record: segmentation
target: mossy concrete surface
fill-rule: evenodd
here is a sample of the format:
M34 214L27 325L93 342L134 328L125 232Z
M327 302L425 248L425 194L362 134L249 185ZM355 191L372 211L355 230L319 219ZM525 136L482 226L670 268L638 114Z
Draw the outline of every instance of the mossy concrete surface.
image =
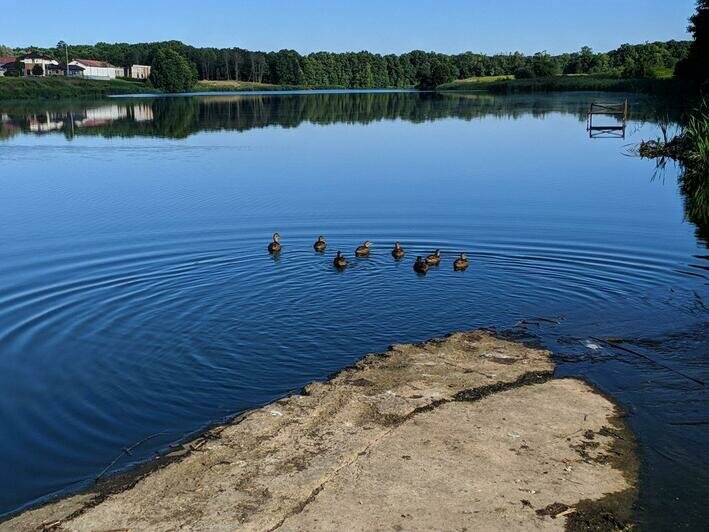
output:
M88 493L32 510L0 524L2 530L337 530L561 530L574 523L580 528L598 513L616 528L628 527L627 516L633 501L637 472L631 436L622 423L616 406L586 383L572 379L552 379L553 364L547 351L502 339L487 331L474 331L414 345L396 345L382 355L370 355L326 382L311 384L300 393L251 412L226 425L213 428L149 470Z

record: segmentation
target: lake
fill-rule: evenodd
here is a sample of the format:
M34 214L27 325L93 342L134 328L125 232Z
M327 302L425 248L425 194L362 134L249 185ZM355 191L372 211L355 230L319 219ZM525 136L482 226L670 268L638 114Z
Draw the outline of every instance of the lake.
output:
M143 441L129 456L123 455L108 472L120 471L221 420L294 391L392 343L419 341L457 331L489 326L533 335L556 354L559 375L582 376L621 403L638 438L642 467L637 519L661 528L701 527L709 517L708 398L704 383L709 379L707 230L686 220L675 168L628 155L634 143L661 135L659 124L678 111L640 96L581 93L538 96L325 91L301 93L227 94L166 98L116 98L105 101L0 105L0 223L2 239L0 291L0 515L88 485L128 446ZM590 138L585 113L592 101L621 102L628 97L631 115L623 137ZM423 277L412 272L414 258L441 249L443 263ZM282 235L283 252L273 258L265 249L276 230ZM466 272L453 272L452 262L459 252L467 252L471 264ZM341 249L351 262L345 272L334 271L331 258ZM373 242L371 258L355 259L353 249L367 239ZM621 338L635 354L613 348L594 338ZM395 262L389 252L397 239L407 252L403 261ZM327 238L327 252L317 255L311 246L320 233Z

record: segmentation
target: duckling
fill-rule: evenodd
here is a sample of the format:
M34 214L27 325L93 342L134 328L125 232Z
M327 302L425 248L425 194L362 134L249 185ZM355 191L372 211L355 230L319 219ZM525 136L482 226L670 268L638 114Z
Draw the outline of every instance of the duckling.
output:
M341 270L347 267L347 262L346 258L342 255L340 251L337 251L337 253L333 261L333 263L334 267L340 270Z
M428 265L432 265L434 266L439 265L441 261L441 257L440 250L436 249L434 253L426 257L426 262Z
M469 262L465 254L466 253L460 253L460 256L454 262L453 267L454 271L463 271L468 268L469 264Z
M394 248L391 253L393 257L397 260L399 260L403 258L405 254L405 252L403 248L401 246L399 241L395 242Z
M282 247L280 243L280 237L279 233L275 232L272 238L272 242L268 245L268 249L269 253L276 253L280 252Z
M429 266L427 262L420 256L418 256L413 266L414 271L420 274L426 274L429 269Z
M370 253L370 248L372 244L372 242L368 240L363 243L363 245L357 247L355 251L355 255L358 257L368 257Z
M324 252L327 246L324 237L320 235L317 240L314 244L313 247L316 252Z

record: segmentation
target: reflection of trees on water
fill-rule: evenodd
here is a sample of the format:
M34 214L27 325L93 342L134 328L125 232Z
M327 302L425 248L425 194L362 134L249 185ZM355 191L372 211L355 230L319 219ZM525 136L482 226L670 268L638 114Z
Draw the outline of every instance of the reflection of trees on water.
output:
M683 198L685 218L696 227L696 236L709 247L709 176L705 175L690 168L680 161L679 189ZM657 163L662 167L664 164L664 160Z
M680 179L680 189L684 199L685 211L687 219L697 227L697 237L703 241L709 248L709 207L706 202L706 198L709 198L709 178L705 178L700 182L688 177L685 172Z
M11 137L20 133L41 134L64 134L68 139L82 135L96 135L106 137L157 137L181 139L202 131L244 131L272 126L291 128L307 123L323 125L336 124L364 124L385 120L402 120L414 123L450 118L473 120L490 116L515 119L526 116L542 118L552 113L572 115L585 124L589 102L601 98L623 98L627 95L570 94L505 96L501 97L487 94L454 93L380 92L369 93L247 94L160 98L131 100L118 99L83 104L74 102L33 102L0 108L0 139ZM681 110L668 104L639 98L631 104L631 121L678 123ZM687 217L698 226L701 239L707 240L709 233L705 217L696 215L695 209L688 209ZM688 206L695 205L689 194L698 188L685 185L681 187Z
M107 137L153 136L180 139L201 131L229 130L242 131L271 126L296 127L303 123L326 125L338 123L361 124L384 120L403 120L416 123L447 118L471 120L488 116L515 118L524 116L543 117L553 112L574 115L585 121L587 103L576 95L497 97L485 94L383 92L379 93L343 93L218 95L205 97L180 97L130 101L114 99L107 103L85 105L75 104L44 104L39 110L36 104L0 109L2 120L1 138L24 132L44 133L62 132L69 138L78 135L99 135ZM650 104L634 106L634 119L654 120Z

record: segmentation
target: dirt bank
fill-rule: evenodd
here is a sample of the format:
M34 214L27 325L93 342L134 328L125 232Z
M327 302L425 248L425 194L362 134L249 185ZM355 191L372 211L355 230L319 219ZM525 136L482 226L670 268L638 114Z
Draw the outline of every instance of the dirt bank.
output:
M475 331L417 345L396 345L383 355L370 355L325 383L310 384L302 394L280 400L207 432L150 471L120 478L88 492L33 510L0 524L1 530L183 530L473 530L586 529L626 527L637 474L632 442L615 406L585 383L574 379L551 380L553 365L546 351L498 338L489 332Z

